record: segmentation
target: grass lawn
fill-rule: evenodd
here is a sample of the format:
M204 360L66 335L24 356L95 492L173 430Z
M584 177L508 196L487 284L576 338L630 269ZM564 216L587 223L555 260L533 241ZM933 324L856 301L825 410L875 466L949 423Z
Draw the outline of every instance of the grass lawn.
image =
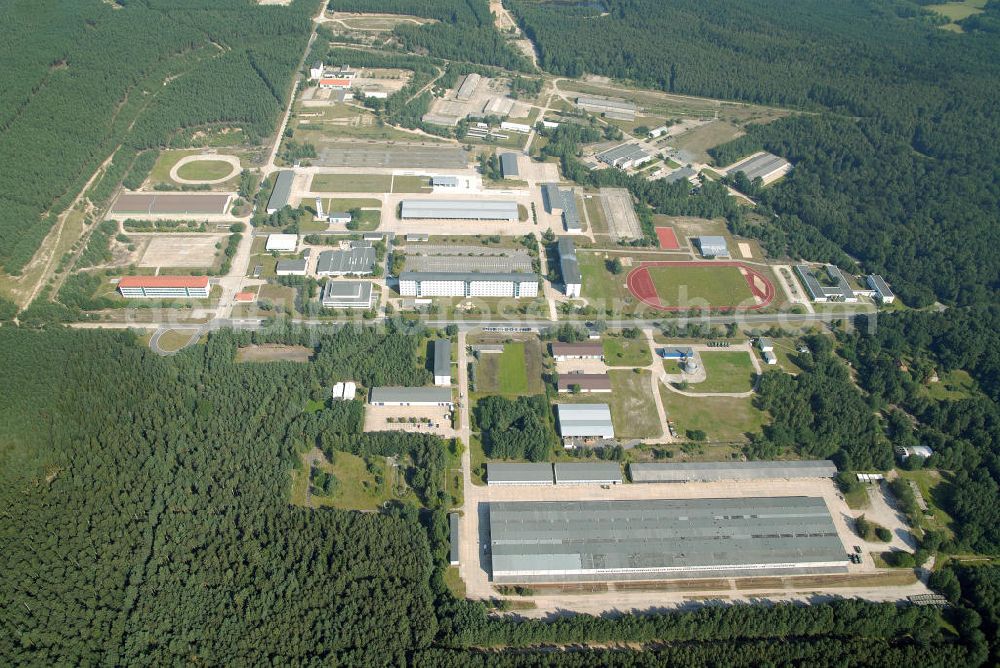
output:
M662 431L656 406L652 395L650 371L646 370L636 373L630 370L609 370L613 390L610 395L594 395L590 400L602 400L601 397L607 397L610 405L616 438L653 438L661 435Z
M227 161L206 159L191 162L184 165L179 168L177 173L180 178L192 180L214 180L224 178L233 173L233 166Z
M192 149L190 150L165 150L160 152L149 175L148 179L150 183L174 183L170 177L170 172L175 165L183 158L191 155L197 155L201 153L201 149Z
M473 483L482 486L486 484L485 479L487 457L486 456L479 435L473 434L471 437L470 448L471 470L471 476ZM473 409L470 405L470 413Z
M678 394L660 385L661 396L668 419L674 421L676 430L682 435L689 430L700 430L706 432L708 442L746 442L745 432L756 433L767 421L767 415L753 406L751 397L689 397Z
M347 211L353 208L381 208L381 201L374 198L324 198L323 202L324 212L339 211Z
M919 521L921 528L943 532L948 539L953 538L953 526L954 522L951 516L941 508L942 499L946 494L950 484L947 475L932 469L926 469L915 471L898 470L899 476L904 479L915 481L928 507L930 515L922 514Z
M412 175L397 175L392 177L391 191L394 193L430 193L432 190L429 177Z
M450 566L445 570L444 577L444 582L453 595L458 599L464 599L466 595L466 587L464 582L459 575L459 569L455 566Z
M309 187L311 191L318 192L369 192L386 193L390 192L392 179L392 175L368 174L318 174L313 177Z
M412 491L406 486L403 471L390 465L385 457L373 457L374 467L382 481L376 480L375 474L369 471L363 458L352 454L337 451L333 466L326 462L318 464L319 468L333 474L337 479L337 487L333 495L328 497L312 494L314 506L330 506L347 510L375 510L391 499L415 501Z
M603 256L598 253L594 253L578 251L577 255L583 279L582 296L590 300L620 301L628 298L634 300L625 286L625 273L616 276L607 270Z
M595 195L584 198L583 202L586 213L593 231L596 234L609 234L609 227L601 204L600 197ZM578 209L579 207L579 197L578 199Z
M648 366L653 359L646 338L628 339L622 336L612 337L606 336L602 341L606 363L610 366L622 366L641 367Z
M744 351L714 351L710 352L702 351L700 357L707 376L705 381L691 384L687 391L694 392L744 392L752 389L755 373L749 354Z
M505 344L503 353L499 354L492 353L482 354L477 365L477 391L485 393L496 393L508 395L528 395L542 393L540 343L535 339L526 341L519 341Z
M952 401L970 398L976 391L976 382L965 370L954 370L941 376L938 382L924 386L924 394L930 398L940 401Z
M752 294L746 281L738 268L730 266L702 266L655 266L648 269L649 274L656 288L660 301L666 306L693 307L705 306L716 307L728 307L753 304Z
M671 140L671 145L694 154L699 162L708 163L712 160L707 153L708 149L722 144L738 137L742 132L738 127L728 122L719 120L700 126L681 134Z
M926 5L925 8L940 14L954 22L962 20L974 14L977 14L982 12L987 0L963 0L960 2L950 2L942 4Z
M361 211L356 221L352 221L352 229L359 231L372 231L379 227L381 220L381 214L380 210L375 210L369 209Z
M175 330L171 329L163 333L158 340L158 345L162 350L170 352L178 350L187 344L195 333L195 330Z

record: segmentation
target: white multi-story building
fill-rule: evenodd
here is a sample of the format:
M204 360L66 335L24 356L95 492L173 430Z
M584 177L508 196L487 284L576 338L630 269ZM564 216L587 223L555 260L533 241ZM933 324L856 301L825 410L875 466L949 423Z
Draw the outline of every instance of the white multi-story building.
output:
M118 284L119 291L122 296L129 299L140 298L154 299L197 298L207 298L209 294L209 278L205 276L161 276L126 276L121 278Z
M535 274L525 273L428 272L402 272L399 277L400 295L406 297L508 297L517 298L538 296L538 279Z

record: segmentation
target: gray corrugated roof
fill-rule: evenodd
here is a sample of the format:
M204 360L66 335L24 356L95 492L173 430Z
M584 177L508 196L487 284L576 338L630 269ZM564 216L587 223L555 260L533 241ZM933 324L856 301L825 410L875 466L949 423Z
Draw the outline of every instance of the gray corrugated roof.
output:
M561 190L560 195L562 202L562 216L565 224L568 230L577 230L582 229L582 220L579 213L576 201L575 196L572 190Z
M552 183L542 184L543 202L549 213L552 213L553 211L562 207L562 202L559 188L557 184Z
M404 272L399 275L400 281L408 280L417 281L432 281L436 280L447 281L463 280L468 281L511 281L524 282L537 281L537 275L529 273L520 273L516 272L506 273L452 272Z
M894 295L891 290L881 275L872 274L867 277L869 286L878 293L885 297L890 297Z
M458 177L452 176L433 176L431 180L433 186L456 186L460 183Z
M451 344L449 340L443 339L436 339L433 345L433 367L435 376L450 376L451 370Z
M519 171L517 163L517 155L513 153L504 153L500 155L500 163L501 171L504 177L517 176L519 175Z
M281 209L288 204L288 200L290 196L294 175L292 171L287 170L279 172L276 178L274 187L268 201L267 208L269 211Z
M832 477L837 474L837 467L829 460L805 460L799 461L704 462L692 463L634 463L629 465L630 476L634 482L668 482L765 479L786 478L821 478Z
M709 255L728 254L728 245L726 239L721 236L701 236L697 238L699 247L703 255Z
M573 239L569 237L560 237L557 243L558 252L561 258L570 256L575 257L575 245Z
M610 109L615 109L628 112L634 112L638 109L635 104L626 100L619 98L613 98L597 96L582 95L577 98L577 104L583 106L604 107Z
M487 480L491 483L553 483L553 472L552 465L547 463L492 463L487 463Z
M376 256L374 248L357 246L345 251L324 251L319 254L317 261L317 274L329 274L346 273L365 274L373 272Z
M637 144L623 144L596 155L598 159L604 162L611 163L621 159L634 160L643 157L649 157L650 154Z
M663 178L663 181L667 183L673 183L684 179L688 179L697 173L693 168L685 166L672 172Z
M647 579L724 574L767 575L769 566L783 573L796 566L838 571L847 566L846 552L822 497L756 497L744 498L611 501L489 503L492 571L495 581L565 581L593 579L619 580L633 578Z
M556 483L589 482L622 482L622 476L620 464L613 462L560 463L554 464Z
M582 276L577 259L573 256L568 256L560 259L560 266L562 278L565 285L569 285L573 284L582 285Z
M459 219L482 220L518 220L518 214L517 203L513 201L493 200L403 200L401 210L401 218L406 219Z
M569 390L572 385L579 385L582 389L599 390L603 389L610 390L611 386L610 377L605 373L587 374L572 373L568 374L561 374L558 378L558 389L561 391Z
M307 267L307 259L293 259L291 260L279 260L276 264L276 272L285 271L305 271Z
M811 299L816 300L826 296L821 285L812 273L810 266L800 264L794 267Z
M452 403L452 392L450 387L405 387L388 386L371 388L370 403Z
M727 169L729 173L743 172L751 182L758 177L762 178L789 164L787 160L778 156L768 153L749 158Z
M459 530L460 525L458 513L449 513L450 542L449 557L450 563L455 564L459 562L460 549Z
M560 433L563 437L594 437L599 436L607 438L614 438L613 425L609 405L602 403L595 403L591 404L557 404L557 410Z

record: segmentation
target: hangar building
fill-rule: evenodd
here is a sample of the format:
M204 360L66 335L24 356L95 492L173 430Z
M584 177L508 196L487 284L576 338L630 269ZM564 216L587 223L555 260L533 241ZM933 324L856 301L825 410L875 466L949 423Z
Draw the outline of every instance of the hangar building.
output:
M815 497L753 497L743 498L550 502L495 502L489 504L490 547L493 583L508 583L646 580L847 572L848 558L824 499Z
M403 200L401 207L401 218L405 220L420 219L481 220L504 220L515 222L519 219L517 204L513 201L477 200Z
M702 462L686 463L630 463L629 468L631 480L636 483L664 483L709 482L728 480L831 478L837 474L837 467L830 460L805 460L797 461Z

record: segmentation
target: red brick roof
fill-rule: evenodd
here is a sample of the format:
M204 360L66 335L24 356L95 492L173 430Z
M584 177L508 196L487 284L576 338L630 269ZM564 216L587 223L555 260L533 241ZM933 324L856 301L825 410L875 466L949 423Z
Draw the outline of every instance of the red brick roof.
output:
M235 294L235 301L240 302L253 302L256 298L256 293L252 292L240 292Z
M319 80L320 85L330 85L335 86L350 87L351 83L351 79L339 78L324 78Z
M118 284L120 288L207 288L209 283L209 278L206 276L126 276L121 278Z
M611 390L611 382L608 374L560 374L558 380L558 387L560 391L565 391L570 389L572 385L579 385L582 390Z

